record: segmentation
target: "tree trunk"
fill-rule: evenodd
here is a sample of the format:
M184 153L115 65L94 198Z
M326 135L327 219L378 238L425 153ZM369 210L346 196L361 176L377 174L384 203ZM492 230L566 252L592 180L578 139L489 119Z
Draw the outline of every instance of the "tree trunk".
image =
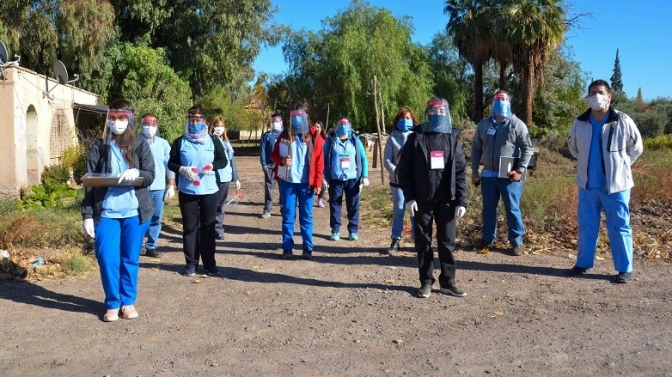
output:
M479 59L474 66L474 112L472 115L472 121L478 123L483 117L484 108L483 99L483 62Z
M506 90L506 71L508 66L508 62L504 59L503 59L498 63L500 63L499 82L499 90Z
M533 121L532 112L534 93L534 87L535 73L534 66L530 58L528 64L523 68L524 74L521 81L522 96L524 113L522 114L522 118L526 125L531 125Z

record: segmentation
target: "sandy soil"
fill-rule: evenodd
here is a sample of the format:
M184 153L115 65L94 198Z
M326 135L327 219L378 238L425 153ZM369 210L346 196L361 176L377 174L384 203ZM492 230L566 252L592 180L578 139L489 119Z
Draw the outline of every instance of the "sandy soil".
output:
M3 376L515 376L672 376L672 278L667 264L637 259L633 282L623 285L609 283L613 268L610 260L600 261L593 273L581 278L567 278L563 272L574 264L566 255L542 253L513 257L497 251L484 255L465 250L458 252L458 284L468 292L465 298L455 298L435 292L429 299L414 298L418 282L415 256L407 239L399 256L389 257L379 253L389 245L389 231L362 227L359 241L329 241L328 209L315 208L315 249L313 261L280 259L280 219L277 207L269 220L258 218L263 206L262 179L257 157L240 157L238 162L246 195L244 202L228 208L226 223L227 239L219 242L217 260L223 275L219 277L183 277L184 263L179 226L165 226L160 261L142 256L137 306L139 319L103 323L103 293L97 272L79 279L0 283L0 313L2 318L0 360ZM296 237L296 253L300 253L300 237Z

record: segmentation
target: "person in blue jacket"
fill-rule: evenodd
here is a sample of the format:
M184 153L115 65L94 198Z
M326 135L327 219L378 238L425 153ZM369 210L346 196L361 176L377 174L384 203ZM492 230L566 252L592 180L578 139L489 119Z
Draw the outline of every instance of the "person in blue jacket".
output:
M99 264L102 283L105 294L105 305L107 309L102 321L109 322L118 320L119 314L126 319L138 318L138 313L134 306L137 296L139 261L143 238L153 212L153 204L148 187L153 183L155 175L154 160L148 143L135 135L135 122L133 105L127 99L117 99L110 104L106 119L102 140L98 140L92 147L87 160L87 172L116 176L118 180L115 185L107 187L86 187L81 207L84 232L95 239L95 254Z
M148 113L143 115L141 124L142 128L140 137L148 142L154 159L155 169L155 180L149 188L154 205L154 213L151 219L146 236L145 251L145 256L156 258L160 258L161 254L157 251L158 241L161 232L162 224L162 218L165 200L172 199L175 195L175 173L167 169L170 152L170 146L168 142L157 134L158 128L158 124L157 117L153 114Z
M204 111L198 104L188 109L184 135L174 141L171 148L169 163L169 169L180 174L177 178L178 198L183 224L183 250L186 262L185 276L194 276L200 259L207 273L212 276L219 275L215 257L216 243L216 213L219 184L216 171L227 166L228 162L223 145L209 134Z
M335 241L340 239L341 216L343 198L345 194L348 223L349 240L358 240L360 196L360 185L369 186L368 171L368 164L364 146L352 129L352 123L348 117L342 117L337 120L334 134L327 139L324 146L324 176L328 184L330 213L331 239Z
M282 118L280 113L276 113L271 116L271 129L263 134L260 143L260 162L264 173L265 195L265 203L263 212L261 217L265 219L271 217L273 192L276 184L275 173L274 174L275 165L271 158L274 147L279 135L283 130L283 125Z
M210 132L224 147L228 162L227 167L217 170L217 173L220 184L217 202L216 225L217 238L220 240L225 240L224 222L225 216L224 206L228 195L230 182L234 182L236 191L242 188L239 178L234 152L228 137L225 121L217 115L213 120L210 127Z

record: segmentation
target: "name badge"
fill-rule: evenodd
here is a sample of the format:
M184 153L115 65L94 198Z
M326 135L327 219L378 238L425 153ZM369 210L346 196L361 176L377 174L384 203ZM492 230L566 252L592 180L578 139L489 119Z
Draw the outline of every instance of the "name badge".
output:
M348 154L342 154L344 155L340 155L340 165L342 170L346 170L349 169L350 165L350 159Z
M488 129L487 132L488 135L495 135L496 133L496 129L491 127L491 128Z
M444 169L444 163L445 165L444 156L444 152L442 151L430 151L430 169L433 170L440 170Z

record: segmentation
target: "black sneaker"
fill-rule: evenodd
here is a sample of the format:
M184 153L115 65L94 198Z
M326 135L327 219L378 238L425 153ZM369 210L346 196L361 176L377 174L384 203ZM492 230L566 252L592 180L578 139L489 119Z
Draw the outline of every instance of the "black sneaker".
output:
M566 271L566 275L571 276L580 276L586 274L590 269L578 267L579 266L574 265L572 268Z
M145 256L153 258L161 258L161 253L159 252L155 249L147 249L145 252Z
M302 259L307 260L311 260L312 258L312 250L304 250L302 254Z
M445 286L441 286L439 289L440 292L446 294L451 295L457 297L462 297L466 296L466 292L460 288L456 286L452 285L447 285Z
M622 284L630 282L631 280L631 273L619 272L615 277L614 275L613 282L616 283Z
M293 254L291 250L283 250L282 258L288 260L293 258Z
M390 246L386 251L388 255L393 255L397 252L399 251L400 247L399 239L392 239L392 242Z
M217 267L213 267L207 270L209 271L207 272L209 276L217 276L221 273L220 272Z
M488 250L492 248L493 247L493 243L488 243L486 242L482 239L480 239L474 247L474 250L479 251L484 250Z
M517 244L513 246L512 251L512 255L515 256L520 256L524 254L524 251L523 244Z

